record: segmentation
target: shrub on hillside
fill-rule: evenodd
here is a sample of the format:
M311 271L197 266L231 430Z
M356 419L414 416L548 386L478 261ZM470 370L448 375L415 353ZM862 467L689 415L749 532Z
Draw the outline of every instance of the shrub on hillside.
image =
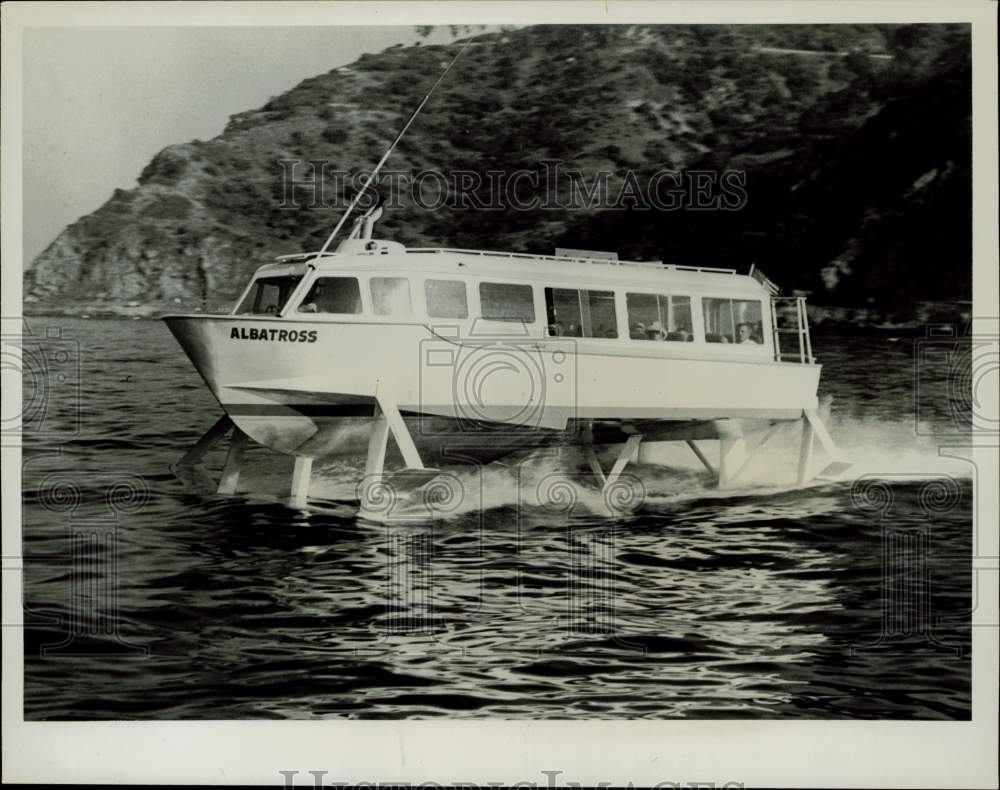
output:
M345 143L349 138L349 132L341 126L334 124L330 124L321 132L321 137L324 141L333 145L339 145Z
M155 183L170 185L176 183L187 167L187 161L182 157L167 149L155 156L142 172L138 180L140 184Z
M181 220L187 218L191 210L191 204L188 199L180 195L164 195L159 197L143 209L142 216L158 219L166 219Z

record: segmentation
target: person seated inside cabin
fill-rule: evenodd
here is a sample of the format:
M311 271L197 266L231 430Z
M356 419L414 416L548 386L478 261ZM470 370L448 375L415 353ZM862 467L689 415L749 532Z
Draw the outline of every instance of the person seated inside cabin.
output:
M583 337L582 326L571 318L565 321L560 318L556 309L550 307L549 316L548 335L554 337Z
M666 339L667 334L661 322L658 321L654 321L646 328L646 339L662 341Z
M317 313L317 305L313 302L312 302L302 304L298 309L298 312L307 313Z
M687 342L693 340L692 336L683 330L675 330L667 333L666 338L667 341L680 342Z
M646 326L641 322L634 322L630 328L630 338L639 340L646 339Z
M760 344L760 341L756 338L754 328L750 323L741 323L737 325L737 338L736 342L739 344Z

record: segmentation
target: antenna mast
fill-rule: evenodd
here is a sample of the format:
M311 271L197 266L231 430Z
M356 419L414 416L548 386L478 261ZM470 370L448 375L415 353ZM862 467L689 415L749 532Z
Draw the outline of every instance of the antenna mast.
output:
M313 261L325 253L364 194L377 176L380 170L411 125L437 88L457 61L471 44L473 39L471 37L444 70L435 82L399 132L366 181L354 198L319 252L314 256Z

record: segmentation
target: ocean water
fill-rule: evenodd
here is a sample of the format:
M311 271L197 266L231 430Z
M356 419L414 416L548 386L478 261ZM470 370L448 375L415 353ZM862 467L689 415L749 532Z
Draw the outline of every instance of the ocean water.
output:
M737 489L720 493L692 459L678 456L676 466L632 468L631 488L607 498L559 451L541 452L502 466L446 469L451 493L397 512L393 524L360 517L345 502L361 474L362 459L341 461L317 472L314 509L291 511L279 501L290 465L266 452L250 450L245 478L255 493L231 498L199 494L174 478L168 469L219 415L219 408L161 322L36 318L25 346L23 489L25 716L28 720L299 718L649 718L968 719L970 715L970 636L973 487L969 463L940 449L963 444L970 420L970 354L961 341L907 338L815 337L813 346L824 367L821 390L835 397L828 426L854 466L840 479L791 488L797 436L779 436ZM224 446L209 461L221 466Z

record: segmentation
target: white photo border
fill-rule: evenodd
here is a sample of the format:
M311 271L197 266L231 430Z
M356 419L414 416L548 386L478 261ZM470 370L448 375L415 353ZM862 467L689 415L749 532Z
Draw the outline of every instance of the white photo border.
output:
M564 782L648 786L663 782L738 782L745 786L938 787L996 787L998 671L997 448L984 445L972 450L978 468L977 513L980 542L975 577L979 602L972 628L973 719L969 722L809 721L375 721L23 722L23 641L20 627L3 628L3 781L11 782L86 783L214 783L281 784L281 771L299 771L298 781L311 784L310 770L327 771L325 782L499 783L534 782L541 788ZM618 2L212 2L4 3L2 7L2 316L21 316L22 261L21 78L22 36L25 28L36 26L540 24L697 23L967 22L972 25L974 113L974 315L995 319L998 315L997 76L996 4L985 0L941 2ZM3 623L21 622L20 448L3 447ZM19 387L7 387L2 396L9 405L21 402Z

